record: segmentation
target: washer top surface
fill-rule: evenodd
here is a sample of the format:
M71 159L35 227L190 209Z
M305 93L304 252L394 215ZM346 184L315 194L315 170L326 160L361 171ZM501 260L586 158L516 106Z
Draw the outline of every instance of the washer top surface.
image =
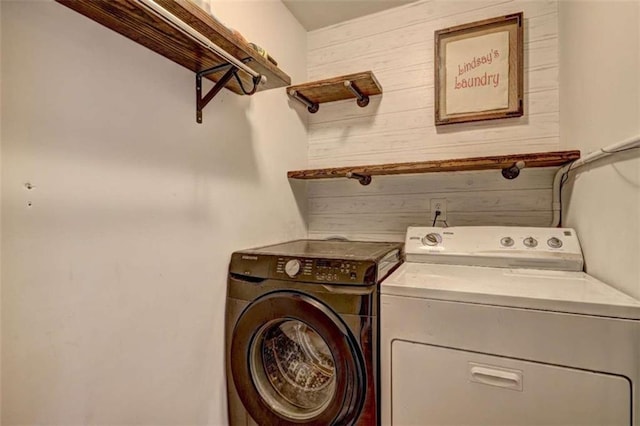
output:
M245 250L240 251L244 253L289 256L298 256L314 258L335 259L366 260L377 260L383 257L391 251L395 249L399 249L402 245L400 243L380 242L347 241L337 240L295 240L293 241Z
M465 227L442 228L413 227L408 229L405 247L407 260L381 284L381 294L531 309L632 319L640 319L640 302L591 276L582 272L582 253L574 230L553 228Z

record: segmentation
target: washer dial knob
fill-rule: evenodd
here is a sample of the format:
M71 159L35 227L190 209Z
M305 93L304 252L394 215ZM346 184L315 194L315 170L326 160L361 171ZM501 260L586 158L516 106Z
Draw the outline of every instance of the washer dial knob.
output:
M537 246L538 244L537 240L535 238L531 237L528 237L524 239L523 242L526 247L532 248Z
M514 240L510 237L504 237L500 240L500 244L505 247L510 247L514 245Z
M301 263L299 260L293 259L286 262L285 267L285 271L288 276L292 278L293 278L299 274L301 269Z
M439 245L442 241L442 236L438 233L429 233L422 238L422 241L423 245L434 246L435 246Z
M561 248L563 244L562 240L556 237L552 237L548 239L547 243L549 247L554 248Z

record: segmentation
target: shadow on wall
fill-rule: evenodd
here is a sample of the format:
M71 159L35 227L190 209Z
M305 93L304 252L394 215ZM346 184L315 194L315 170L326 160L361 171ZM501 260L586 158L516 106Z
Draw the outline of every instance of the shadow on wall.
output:
M584 165L581 169L579 173L573 172L570 173L567 182L563 187L562 194L562 205L564 213L569 210L574 192L574 187L577 181L584 175L601 168L610 167L616 175L620 178L620 182L634 189L640 189L640 183L638 171L635 167L625 167L620 164L627 161L640 159L640 149L632 149L627 152L619 153L609 157L603 158L592 163ZM616 203L609 203L605 200L601 200L603 209L607 210L607 205ZM615 192L611 192L612 199L616 197Z
M520 117L507 118L491 120L449 124L435 127L437 134L447 134L467 131L470 130L479 130L484 129L489 130L519 126L525 126L529 125L529 120L526 112L527 110L527 97L525 97L525 114Z
M289 184L294 197L298 212L305 222L305 226L308 230L309 224L308 213L309 209L308 190L308 183L303 180L289 179Z
M309 113L306 106L288 96L289 106L294 109L300 118L305 124L308 132L310 124L316 124L326 122L331 122L331 125L341 129L340 139L345 142L350 138L352 133L371 128L375 122L384 94L371 96L369 104L364 107L357 107L356 98L328 103L319 104L319 110L315 113ZM344 113L337 118L335 112L340 111ZM357 121L348 121L357 118ZM340 120L345 120L341 123L340 124Z
M2 6L12 17L3 21L3 32L11 35L15 42L3 44L3 84L2 102L12 107L3 109L3 134L2 147L8 176L13 176L16 182L5 182L4 198L10 208L38 207L46 204L54 217L75 227L90 226L113 220L114 210L127 222L163 221L188 217L196 221L217 217L217 203L230 202L212 197L218 188L230 184L253 188L260 182L260 172L254 144L255 137L250 117L253 99L222 90L203 112L203 124L196 124L195 75L190 71L56 3L28 2L12 2ZM67 213L69 208L80 213L71 219ZM25 191L27 181L34 186L34 190ZM47 64L45 76L41 64ZM213 84L206 82L205 91Z
M120 167L156 168L168 171L179 168L192 173L236 180L257 181L258 177L252 144L253 136L247 110L251 108L251 99L223 90L203 111L204 124L198 125L195 120L195 75L191 72L58 4L36 3L18 8L17 19L7 20L8 31L18 35L19 42L8 44L3 56L12 60L4 65L5 75L15 81L3 94L5 101L15 105L13 117L4 117L6 135L20 135L18 139L4 141L9 150L14 143L41 156L70 158L80 161L95 158L105 163L114 162ZM41 64L47 64L45 83ZM46 7L49 13L29 13L39 11ZM50 34L45 40L37 34Z
M403 241L408 226L431 226L435 217L431 204L434 199L446 199L447 213L446 221L437 221L436 226L547 226L551 219L551 186L556 167L544 168L524 168L517 179L511 180L504 179L499 170L468 171L407 175L374 176L370 186L361 186L355 181L344 179L320 179L309 182L309 235L315 239L339 234L354 240L361 239L387 241Z

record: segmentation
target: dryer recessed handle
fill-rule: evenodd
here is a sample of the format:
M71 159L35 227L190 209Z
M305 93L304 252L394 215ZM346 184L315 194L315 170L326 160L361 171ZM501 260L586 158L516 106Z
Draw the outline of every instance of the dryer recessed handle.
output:
M519 391L523 391L523 372L519 370L504 369L492 366L473 363L469 363L469 380L472 382Z

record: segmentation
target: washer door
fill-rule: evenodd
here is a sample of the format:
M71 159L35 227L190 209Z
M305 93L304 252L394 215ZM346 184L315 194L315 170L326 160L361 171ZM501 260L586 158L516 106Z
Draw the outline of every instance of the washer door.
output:
M364 361L354 338L342 320L328 307L310 296L294 291L277 291L258 298L244 310L235 326L231 348L231 368L236 389L248 413L260 424L351 424L361 411L366 390L366 381Z

